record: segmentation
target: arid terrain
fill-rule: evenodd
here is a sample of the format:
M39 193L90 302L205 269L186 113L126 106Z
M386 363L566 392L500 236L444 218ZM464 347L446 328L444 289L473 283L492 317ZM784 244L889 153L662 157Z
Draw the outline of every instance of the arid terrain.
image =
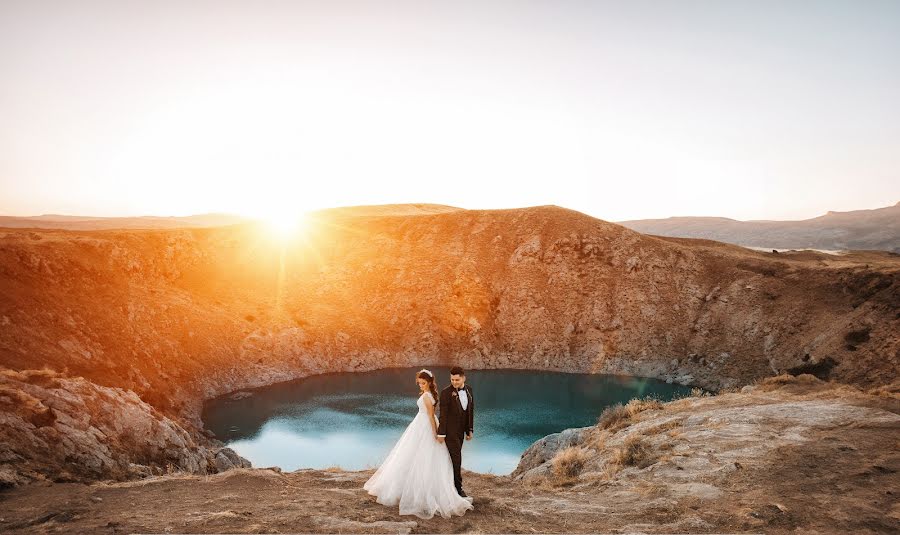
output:
M255 222L208 228L121 230L0 229L0 487L0 529L28 531L353 532L578 532L624 530L701 532L724 531L889 532L897 529L898 372L900 361L900 255L872 250L835 255L812 252L763 252L706 240L649 236L563 207L541 206L506 210L418 209L395 215L370 208L316 214L298 235L285 243ZM467 474L477 508L463 518L421 520L374 503L360 488L367 472L303 470L289 473L252 468L202 427L202 401L218 395L317 373L453 363L469 368L516 368L642 375L722 391L658 406L648 402L604 414L596 428L566 431L566 441L546 439L527 451L513 476Z

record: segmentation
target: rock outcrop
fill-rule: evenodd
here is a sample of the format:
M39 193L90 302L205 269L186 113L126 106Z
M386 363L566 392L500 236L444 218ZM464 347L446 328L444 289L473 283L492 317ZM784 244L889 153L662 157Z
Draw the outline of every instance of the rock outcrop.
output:
M3 431L0 455L0 487L14 486L33 480L46 479L59 482L105 479L129 479L170 472L214 473L236 467L251 467L251 463L228 448L210 448L197 444L186 430L138 397L133 391L99 386L80 377L66 377L50 370L18 372L0 369L0 427Z

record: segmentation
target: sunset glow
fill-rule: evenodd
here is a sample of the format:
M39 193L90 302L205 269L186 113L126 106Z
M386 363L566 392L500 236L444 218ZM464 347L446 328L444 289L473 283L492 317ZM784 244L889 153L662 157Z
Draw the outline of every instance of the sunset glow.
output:
M399 2L390 9L372 2L224 3L146 3L58 2L51 9L39 2L10 1L0 4L0 61L3 73L0 120L0 215L74 214L103 216L178 215L225 212L250 216L275 212L276 227L292 232L281 211L393 203L438 203L472 210L556 204L611 221L684 215L760 219L805 219L836 211L884 207L900 199L898 135L900 78L895 59L900 53L900 2L867 9L830 3L747 4L659 2L652 9L629 2L530 2L522 4Z
M305 214L301 212L274 212L263 217L262 219L266 224L269 230L279 239L286 240L296 237L306 231L307 227L307 219Z

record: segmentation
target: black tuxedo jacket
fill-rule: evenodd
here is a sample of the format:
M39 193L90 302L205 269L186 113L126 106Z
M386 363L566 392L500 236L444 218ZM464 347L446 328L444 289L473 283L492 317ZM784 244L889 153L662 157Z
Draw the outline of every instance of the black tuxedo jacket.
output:
M447 386L441 391L439 404L440 408L439 415L438 436L446 436L449 434L456 436L462 436L469 432L473 432L474 410L474 398L472 392L471 386L467 384L464 388L466 392L468 401L466 410L463 410L461 402L455 388L451 385Z

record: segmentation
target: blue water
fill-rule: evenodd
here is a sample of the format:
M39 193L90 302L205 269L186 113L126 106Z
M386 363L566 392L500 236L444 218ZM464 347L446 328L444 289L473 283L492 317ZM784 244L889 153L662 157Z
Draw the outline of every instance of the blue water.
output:
M203 414L204 424L230 447L258 467L277 466L285 470L339 466L350 471L378 467L417 412L418 388L414 376L421 367L384 369L370 372L324 374L250 390L253 396L233 401L224 396L207 401ZM524 450L538 439L567 428L593 425L605 407L634 398L652 396L664 401L689 394L690 387L637 377L503 369L499 370L467 370L466 384L471 385L476 402L473 439L463 443L462 468L483 473L508 474L515 468ZM425 366L435 374L439 390L449 384L449 367Z

